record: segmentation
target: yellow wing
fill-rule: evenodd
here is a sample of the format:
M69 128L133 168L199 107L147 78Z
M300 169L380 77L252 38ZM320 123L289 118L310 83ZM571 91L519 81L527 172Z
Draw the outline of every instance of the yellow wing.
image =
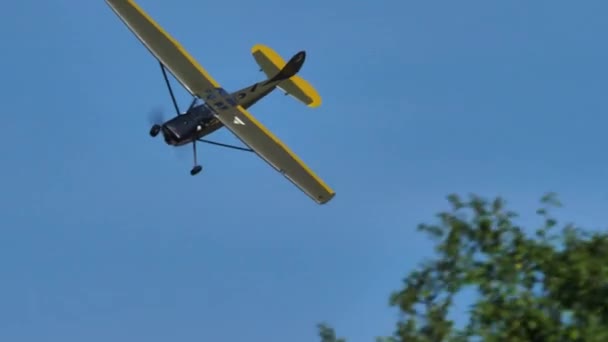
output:
M335 192L326 184L301 160L283 143L265 127L252 115L241 106L227 106L222 102L213 104L218 114L218 119L241 140L250 147L257 154L315 201L320 204L326 203L335 196ZM229 104L230 100L225 98Z
M156 58L166 66L176 78L191 94L199 96L220 86L196 60L173 38L166 32L145 12L133 0L106 0L107 3L118 16L135 35L148 49Z
M326 203L335 196L335 192L330 188L313 172L285 145L241 106L236 106L229 96L207 72L203 67L198 64L178 42L169 35L132 0L106 0L110 7L157 59L163 63L186 89L193 95L203 99L211 95L219 95L219 98L213 101L213 106L220 121L241 140L250 147L263 159L284 175L288 179L319 204Z

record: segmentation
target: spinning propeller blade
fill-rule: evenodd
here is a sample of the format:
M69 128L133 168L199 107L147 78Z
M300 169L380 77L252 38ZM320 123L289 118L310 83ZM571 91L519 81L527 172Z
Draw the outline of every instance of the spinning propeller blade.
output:
M148 120L150 125L162 125L165 121L165 116L164 116L162 108L158 107L157 107L153 109L148 113Z

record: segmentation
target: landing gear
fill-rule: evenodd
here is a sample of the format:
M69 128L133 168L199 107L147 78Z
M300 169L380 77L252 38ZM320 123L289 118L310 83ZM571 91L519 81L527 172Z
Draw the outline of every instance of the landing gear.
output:
M194 166L190 172L191 175L193 176L197 174L202 170L202 166L198 165L196 166Z
M202 170L202 166L198 165L197 162L197 155L196 144L196 140L193 140L192 145L193 143L193 149L194 165L190 173L193 176L197 174Z
M156 137L159 133L161 129L161 126L157 124L156 124L152 126L149 133L152 137Z

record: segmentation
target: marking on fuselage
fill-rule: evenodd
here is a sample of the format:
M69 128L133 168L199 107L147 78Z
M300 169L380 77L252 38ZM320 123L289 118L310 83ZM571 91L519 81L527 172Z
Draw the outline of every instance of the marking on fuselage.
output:
M244 125L246 124L237 116L235 116L234 119L233 123L235 124Z

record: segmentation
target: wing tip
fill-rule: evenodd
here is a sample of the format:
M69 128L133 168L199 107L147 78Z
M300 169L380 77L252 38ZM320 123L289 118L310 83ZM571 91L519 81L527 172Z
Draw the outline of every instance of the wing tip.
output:
M308 104L306 105L311 108L316 108L320 106L322 102L320 96L316 96L318 97L313 97L312 101Z
M315 200L319 205L323 205L329 202L335 197L336 193L333 191L331 191L327 196L319 195Z
M268 46L263 44L257 43L258 44L254 44L251 48L251 53L254 53L261 50L269 49L269 47Z

